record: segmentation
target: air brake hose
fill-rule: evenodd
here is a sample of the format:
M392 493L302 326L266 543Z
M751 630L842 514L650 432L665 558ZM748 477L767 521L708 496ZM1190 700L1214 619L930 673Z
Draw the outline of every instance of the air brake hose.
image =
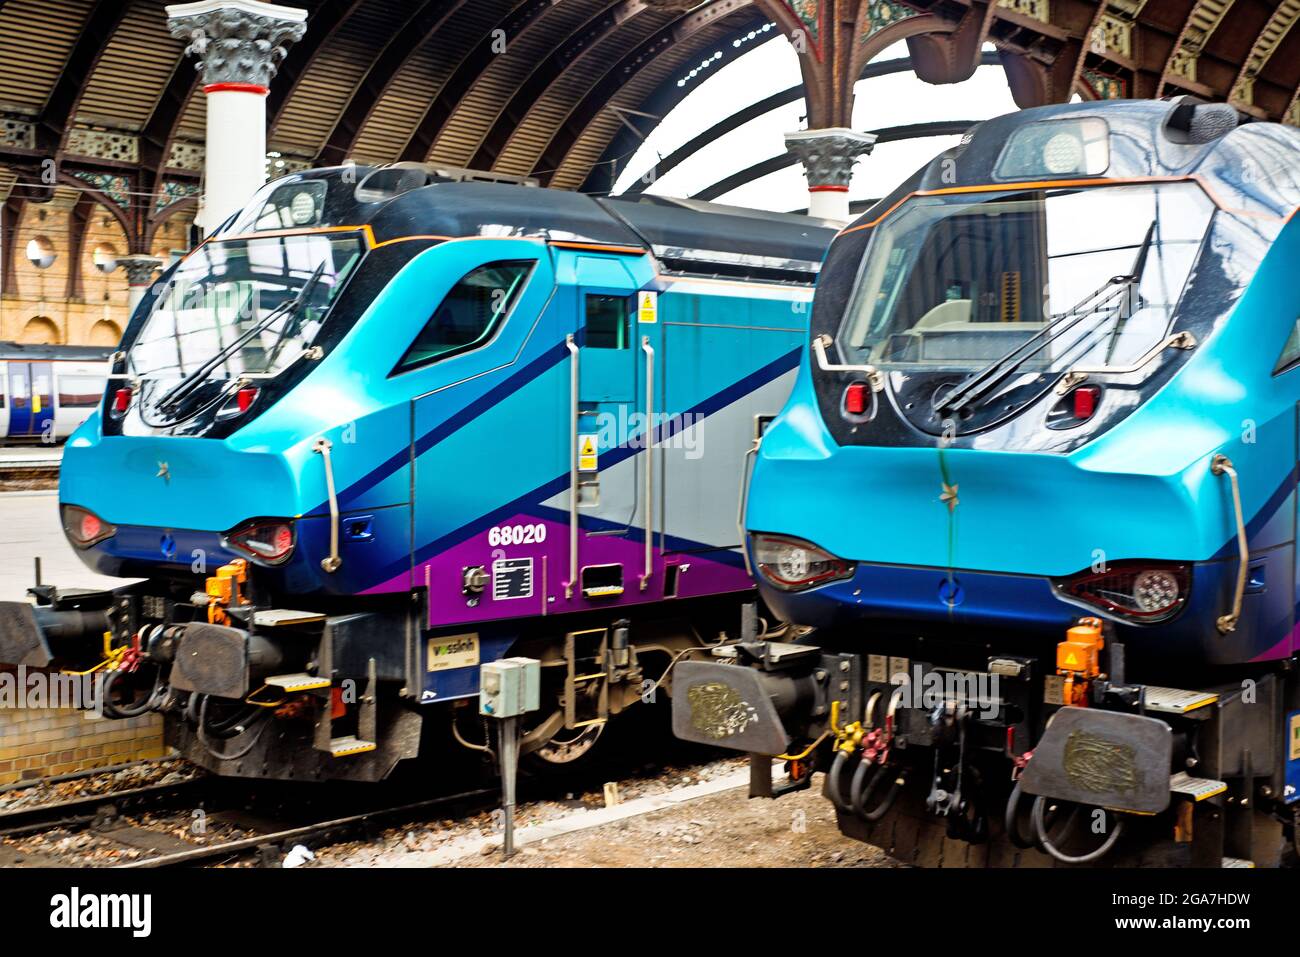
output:
M1008 800L1004 816L1004 828L1008 838L1014 846L1020 849L1031 849L1037 846L1032 836L1028 837L1023 835L1018 824L1019 810L1023 794L1021 783L1017 780Z
M852 779L850 787L850 805L856 815L865 822L869 820L865 807L865 802L875 785L876 780L884 773L884 766L865 759L859 762ZM871 773L871 783L867 785L867 776Z
M1066 855L1055 846L1047 835L1044 820L1046 797L1040 796L1035 799L1032 811L1033 824L1040 846L1050 855L1057 860L1067 864L1083 864L1095 862L1105 856L1114 846L1124 829L1124 821L1117 817L1108 837L1099 847L1086 854L1075 856Z
M257 718L261 719L255 731L250 735L248 743L243 748L232 753L223 753L216 750L205 735L204 726L206 722L208 705L211 700L210 696L205 695L200 707L197 731L197 735L200 742L210 755L221 761L238 760L248 755L256 747L269 723L269 713L263 709L255 709L258 713ZM249 729L240 727L237 733L243 733Z
M111 697L114 684L125 673L118 668L106 674L101 691L103 713L110 719L121 719L137 717L157 708L166 694L166 688L162 681L162 670L159 670L149 694L138 703L121 706L112 703Z
M894 804L906 779L907 768L901 768L897 774L892 774L887 766L880 766L880 769L863 791L854 793L854 807L859 816L868 823L878 822L886 816ZM866 805L875 793L881 782L890 779L890 786L883 799L870 811L866 811ZM855 785L858 778L855 774Z
M853 808L843 800L842 778L845 766L850 756L847 751L841 750L836 753L828 775L828 789L831 800L839 810L848 813L852 812Z

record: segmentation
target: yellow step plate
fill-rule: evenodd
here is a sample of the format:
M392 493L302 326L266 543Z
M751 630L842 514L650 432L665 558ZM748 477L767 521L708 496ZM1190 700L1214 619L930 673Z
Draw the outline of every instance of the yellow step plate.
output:
M1227 784L1221 781L1193 777L1185 772L1180 772L1171 776L1170 783L1170 790L1174 793L1189 797L1198 802L1225 792L1227 788Z
M285 609L268 609L254 612L254 624L263 627L278 627L317 623L325 620L326 616L316 612L310 612Z
M375 750L377 746L375 742L365 741L350 735L332 739L330 743L330 752L334 758L344 757Z
M331 682L329 678L302 673L270 676L264 682L270 686L279 688L288 693L294 693L311 690L330 688Z
M1176 714L1183 714L1214 703L1218 700L1219 695L1212 693L1153 686L1147 685L1145 689L1144 703L1148 711Z

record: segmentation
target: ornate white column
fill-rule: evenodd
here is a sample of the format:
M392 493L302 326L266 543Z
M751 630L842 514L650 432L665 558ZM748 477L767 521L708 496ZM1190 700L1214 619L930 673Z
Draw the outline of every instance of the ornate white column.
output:
M784 136L787 149L803 163L809 191L809 215L844 222L850 220L849 189L854 165L861 156L870 154L877 138L875 134L861 133L845 128L830 128L789 133Z
M155 273L162 265L162 260L148 255L138 254L118 258L117 263L125 271L129 287L127 321L129 322L152 282Z
M201 72L207 103L204 192L196 222L208 233L241 207L266 181L266 97L269 85L286 53L286 44L300 40L306 29L307 11L256 0L205 0L166 7L171 35L191 41L185 51L197 57L196 68Z

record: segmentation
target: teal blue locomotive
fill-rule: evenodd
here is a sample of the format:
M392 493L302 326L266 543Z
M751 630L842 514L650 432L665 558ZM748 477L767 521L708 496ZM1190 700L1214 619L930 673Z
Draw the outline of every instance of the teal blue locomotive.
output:
M779 410L794 380L814 279L834 230L817 220L674 200L612 201L416 164L307 171L273 181L162 278L135 313L113 362L101 406L67 443L59 491L66 537L91 569L139 582L92 594L37 586L33 603L0 604L0 660L71 667L107 659L109 716L163 711L170 739L191 759L226 775L377 780L418 752L426 718L477 702L480 665L513 654L543 661L541 709L529 719L522 747L542 761L565 765L591 752L611 716L654 695L674 658L738 632L741 606L753 590L740 547L737 464L752 443L756 417ZM450 729L469 746L484 730L474 717Z
M1300 129L1245 120L1231 106L1180 100L1086 103L1029 110L986 121L835 237L818 281L809 337L791 399L761 437L745 509L748 551L766 604L805 631L798 642L747 641L722 664L683 663L673 704L679 734L788 760L793 788L822 768L843 830L909 859L935 865L944 847L964 862L1011 864L1043 855L1058 862L1275 863L1295 835L1300 798L1300 689L1297 682L1297 404L1300 400Z

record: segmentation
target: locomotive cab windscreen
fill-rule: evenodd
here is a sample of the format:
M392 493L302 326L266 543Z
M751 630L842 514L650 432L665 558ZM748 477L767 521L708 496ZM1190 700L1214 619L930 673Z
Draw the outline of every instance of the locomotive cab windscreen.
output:
M1107 186L1076 186L914 196L876 226L836 339L844 360L891 374L901 411L914 426L932 434L972 432L1017 414L1076 367L1129 367L1172 334L1177 306L1213 213L1213 204L1194 181Z
M206 243L179 266L127 351L127 372L140 381L139 413L146 426L168 428L214 408L217 418L246 411L251 391L304 358L321 332L335 297L365 252L365 243L360 233L344 232L219 239ZM119 416L127 408L114 407Z

